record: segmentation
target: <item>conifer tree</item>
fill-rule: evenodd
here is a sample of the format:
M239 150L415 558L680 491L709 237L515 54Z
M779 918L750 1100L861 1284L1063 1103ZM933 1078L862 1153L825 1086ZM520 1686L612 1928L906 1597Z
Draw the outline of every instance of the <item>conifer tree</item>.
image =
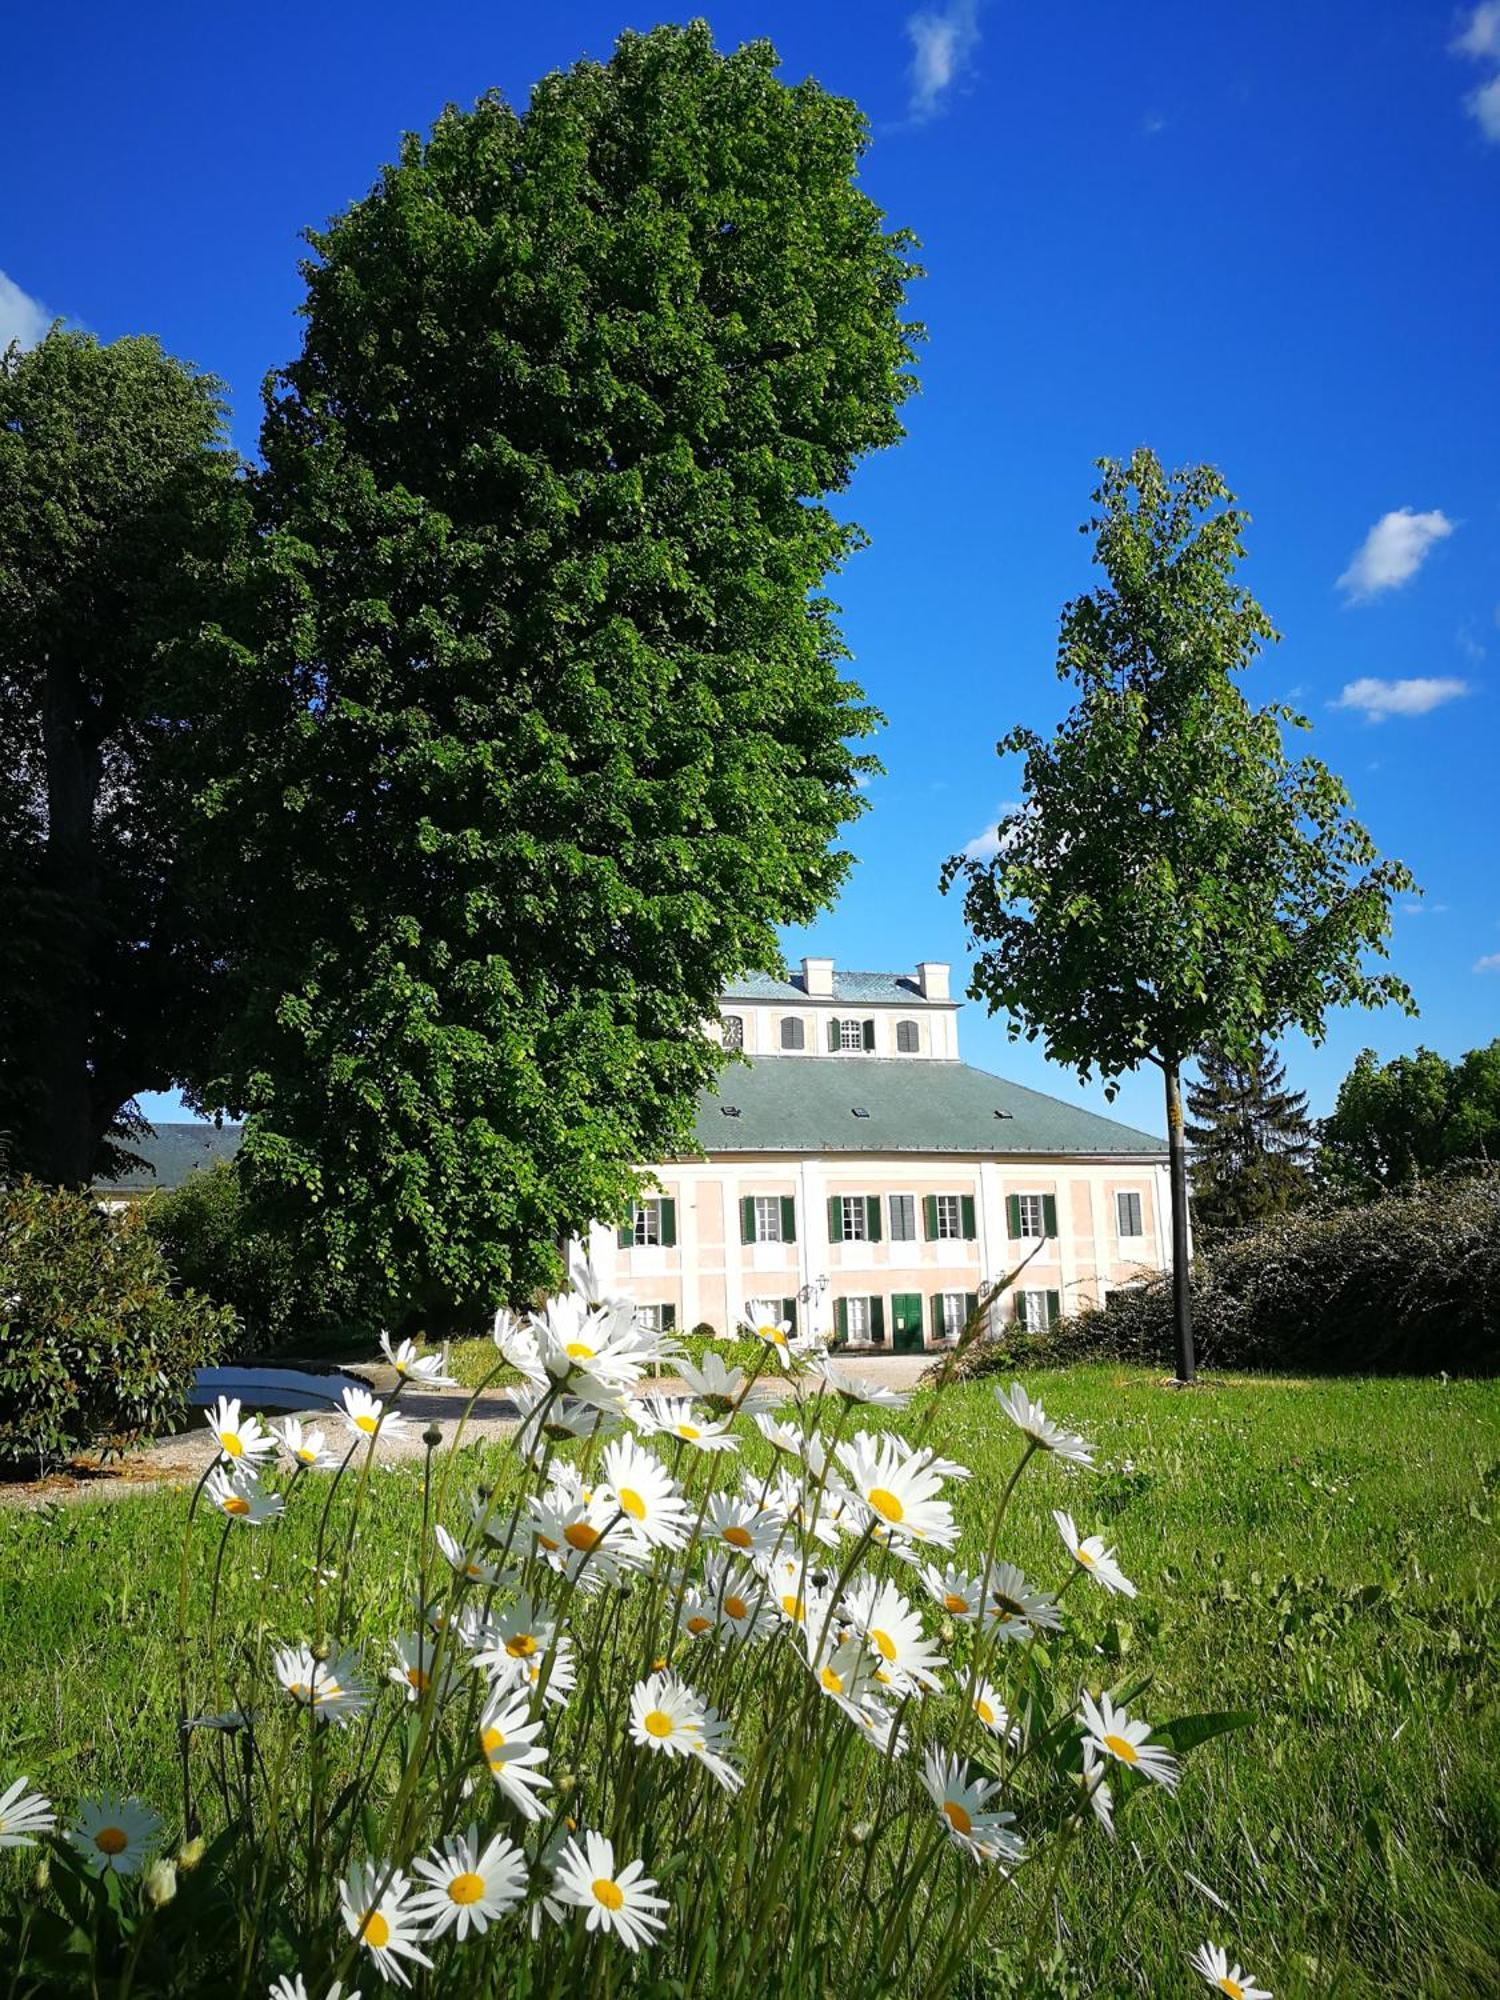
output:
M1307 1164L1314 1144L1305 1093L1287 1090L1284 1062L1263 1039L1243 1056L1205 1046L1199 1057L1200 1078L1186 1092L1195 1220L1201 1240L1207 1241L1288 1211L1299 1203L1307 1191Z

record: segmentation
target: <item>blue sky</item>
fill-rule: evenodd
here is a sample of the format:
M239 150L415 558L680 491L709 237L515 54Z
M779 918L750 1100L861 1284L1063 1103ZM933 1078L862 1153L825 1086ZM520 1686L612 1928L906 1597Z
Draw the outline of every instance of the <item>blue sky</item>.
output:
M930 273L915 304L931 330L905 444L862 469L848 504L873 541L835 586L863 684L889 718L851 883L814 942L848 966L968 959L958 906L935 889L942 857L979 836L1018 787L992 746L1014 721L1049 728L1064 702L1052 665L1058 606L1089 581L1084 518L1095 458L1148 442L1169 462L1216 461L1253 515L1247 578L1286 635L1246 691L1299 704L1382 849L1409 862L1427 894L1398 915L1392 959L1415 990L1423 1015L1338 1015L1321 1050L1289 1043L1289 1070L1321 1112L1361 1045L1391 1055L1424 1041L1451 1055L1500 1033L1500 896L1496 673L1500 658L1500 462L1496 367L1500 301L1500 4L1454 7L1370 0L1212 8L1191 4L799 4L703 6L722 45L769 35L790 79L809 74L860 101L876 130L864 184L894 219L918 231ZM295 350L298 234L363 192L404 131L495 84L520 101L538 75L664 17L653 5L266 4L21 9L6 31L11 97L0 136L0 341L60 314L107 337L147 330L230 385L237 444L254 451L261 377ZM1037 1087L1080 1092L972 1005L963 1017L965 1054ZM1124 1084L1116 1112L1160 1130L1156 1077Z

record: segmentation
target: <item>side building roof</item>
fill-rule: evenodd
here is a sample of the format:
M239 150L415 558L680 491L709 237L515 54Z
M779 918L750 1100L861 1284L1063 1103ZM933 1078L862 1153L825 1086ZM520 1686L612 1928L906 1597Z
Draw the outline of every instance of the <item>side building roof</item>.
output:
M832 976L832 1001L848 1003L899 1002L928 1004L916 978L912 974L877 971L835 970ZM831 997L809 995L799 973L784 980L758 970L742 974L725 989L721 1001L805 1001ZM957 1001L945 1001L936 1004L956 1007Z
M717 1089L701 1095L695 1125L704 1152L882 1153L886 1152L1166 1157L1166 1140L965 1064L895 1058L786 1056L732 1064L721 1075Z

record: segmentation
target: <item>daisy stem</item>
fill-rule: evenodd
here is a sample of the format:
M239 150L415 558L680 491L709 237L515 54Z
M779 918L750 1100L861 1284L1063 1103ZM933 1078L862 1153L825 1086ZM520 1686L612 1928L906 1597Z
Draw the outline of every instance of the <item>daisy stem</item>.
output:
M990 1586L995 1566L1001 1528L1012 1497L1022 1475L1038 1448L1036 1441L1030 1438L1003 1492L992 1522L980 1578L979 1615L981 1619L985 1616ZM952 1750L955 1755L960 1754L971 1724L975 1719L973 1703L982 1668L986 1671L995 1646L999 1643L998 1633L989 1636L987 1646L982 1635L974 1650L960 1708Z
M191 1535L194 1516L202 1494L218 1460L217 1455L202 1474L191 1497L184 1528L179 1569L176 1639L179 1686L179 1739L181 1751L183 1791L183 1834L185 1839L193 1838L195 1831L191 1793L189 1733L186 1727L189 1712L188 1693L188 1644L187 1613L190 1572Z

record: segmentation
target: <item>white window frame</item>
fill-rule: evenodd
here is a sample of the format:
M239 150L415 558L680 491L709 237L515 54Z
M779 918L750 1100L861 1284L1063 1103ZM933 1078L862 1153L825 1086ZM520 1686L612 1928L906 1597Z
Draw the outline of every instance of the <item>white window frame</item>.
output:
M660 1197L650 1197L635 1201L632 1225L632 1248L660 1247L662 1239L662 1210Z
M780 1196L754 1195L754 1242L779 1244L783 1241L781 1200Z
M893 1193L888 1196L887 1205L890 1240L894 1242L916 1242L918 1238L917 1213L917 1200L914 1194ZM897 1227L897 1203L908 1204L907 1217L910 1229L903 1231Z
M864 1052L864 1025L861 1019L845 1017L839 1020L839 1053Z
M945 1292L940 1295L943 1330L943 1338L956 1341L962 1334L966 1318L965 1305L965 1295L961 1292Z
M936 1239L942 1241L963 1240L962 1198L956 1194L939 1194L934 1197L934 1211Z
M866 1196L845 1194L841 1196L841 1224L842 1240L864 1242L869 1241Z
M1045 1236L1045 1203L1042 1194L1023 1194L1017 1195L1018 1240L1043 1240ZM1034 1216L1034 1227L1030 1225Z
M849 1344L859 1343L868 1344L871 1339L871 1328L872 1320L870 1295L851 1295L845 1298L845 1319Z
M1020 1291L1017 1295L1021 1302L1020 1322L1024 1330L1030 1332L1045 1332L1048 1328L1048 1298L1046 1289L1029 1289Z
M1144 1204L1141 1194L1135 1190L1117 1190L1115 1196L1117 1235L1121 1241L1139 1241L1144 1235ZM1130 1229L1125 1226L1125 1217L1132 1203L1137 1227Z

